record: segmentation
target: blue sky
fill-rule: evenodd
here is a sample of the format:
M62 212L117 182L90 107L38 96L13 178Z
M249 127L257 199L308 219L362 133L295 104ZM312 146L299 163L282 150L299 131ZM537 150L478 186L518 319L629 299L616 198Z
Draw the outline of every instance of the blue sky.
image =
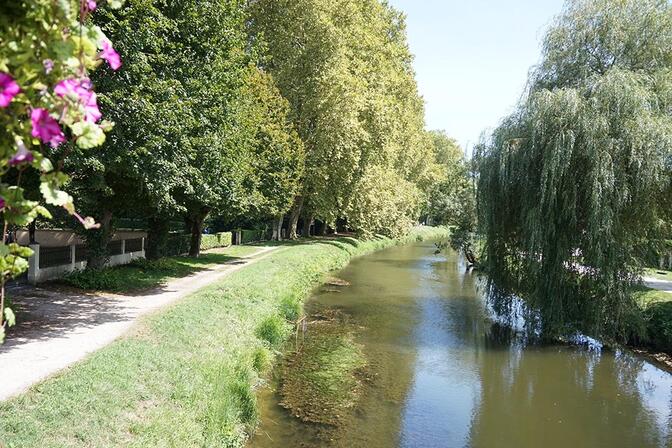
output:
M410 47L416 57L415 66L419 87L427 106L427 126L431 129L444 129L465 147L476 143L483 130L494 128L504 116L511 112L523 92L529 69L540 60L542 36L552 20L562 10L563 0L389 0L390 4L407 14Z

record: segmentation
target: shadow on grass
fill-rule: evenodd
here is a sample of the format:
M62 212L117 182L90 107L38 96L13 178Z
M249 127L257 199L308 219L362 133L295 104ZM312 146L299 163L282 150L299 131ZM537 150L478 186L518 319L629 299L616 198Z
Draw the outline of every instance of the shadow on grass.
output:
M272 241L268 241L249 243L248 245L260 247L273 247L292 246L316 244L330 244L345 250L347 244L348 246L359 247L363 241L351 235L330 235L328 236L318 236L307 238L301 238L294 240ZM384 238L378 237L373 237L374 240Z
M170 257L158 260L152 260L138 259L127 265L108 268L97 271L79 271L55 282L53 284L67 285L85 291L103 291L123 294L142 295L158 293L157 288L164 285L171 279L186 277L196 273L209 270L222 265L241 264L245 262L243 258L217 253L207 253L198 258L182 257Z

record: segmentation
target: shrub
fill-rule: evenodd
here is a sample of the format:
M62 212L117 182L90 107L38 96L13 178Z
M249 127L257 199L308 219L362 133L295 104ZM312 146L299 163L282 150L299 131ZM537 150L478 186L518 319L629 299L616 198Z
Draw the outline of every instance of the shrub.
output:
M272 361L272 357L270 352L267 348L263 347L257 347L254 351L252 357L252 367L258 374L262 374L268 370L271 365Z
M659 302L650 304L646 309L646 313L648 320L647 330L648 342L650 346L656 350L668 353L672 353L672 302L668 301L666 302Z
M303 310L302 302L299 298L292 296L287 296L281 301L280 308L281 312L285 319L291 322L296 322L302 314Z
M232 242L232 232L221 232L214 234L206 234L202 235L202 238L200 248L202 251L217 248L223 247L227 247L231 246Z
M256 331L256 336L265 341L272 347L276 348L281 344L284 339L287 324L278 316L272 316L265 319L259 326Z

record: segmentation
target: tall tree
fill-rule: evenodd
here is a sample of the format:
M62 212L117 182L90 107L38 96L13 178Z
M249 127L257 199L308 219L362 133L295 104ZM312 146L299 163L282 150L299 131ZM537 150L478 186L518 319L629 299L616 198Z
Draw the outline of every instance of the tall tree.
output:
M367 190L373 186L371 175L385 173L404 181L396 185L423 189L431 182L434 165L431 145L424 131L424 105L418 93L407 43L403 16L386 4L376 0L357 1L351 0L328 1L320 0L280 1L260 0L253 4L252 28L256 37L266 41L269 57L266 67L274 76L282 93L290 102L293 120L306 148L306 168L301 182L302 190L295 201L290 222L290 235L296 236L296 224L300 215L309 223L314 216L332 224L339 218L347 218L353 229L364 232L398 232L397 228L379 228L381 221L374 217L375 209L369 210L371 219L364 218L361 202L366 194L396 195L395 189ZM412 214L416 214L419 194L415 191L398 195L413 202L402 208ZM406 216L398 222L412 222L412 216ZM372 203L382 207L386 201ZM356 215L356 219L348 219L351 212ZM392 184L386 181L378 186Z
M486 266L497 310L510 313L515 294L527 300L530 322L539 322L545 334L552 337L577 330L624 340L638 331L630 288L636 282L644 246L661 238L661 223L669 222L668 198L671 192L672 112L672 5L666 0L570 0L545 39L543 61L532 74L530 92L515 113L507 119L480 148L480 220L486 240Z

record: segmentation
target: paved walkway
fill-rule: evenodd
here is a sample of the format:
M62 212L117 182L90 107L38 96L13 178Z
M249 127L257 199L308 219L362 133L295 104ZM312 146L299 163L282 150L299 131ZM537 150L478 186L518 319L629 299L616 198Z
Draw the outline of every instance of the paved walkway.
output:
M250 256L234 260L211 269L200 271L187 277L174 280L162 287L134 295L123 295L74 293L36 288L24 288L12 294L12 298L21 310L22 320L11 332L4 345L0 345L0 401L22 393L34 384L78 361L115 340L128 331L139 318L168 305L242 268L267 256L276 247L265 247Z
M666 280L657 279L653 277L644 276L643 279L645 285L650 288L659 290L670 293L672 294L672 281Z

